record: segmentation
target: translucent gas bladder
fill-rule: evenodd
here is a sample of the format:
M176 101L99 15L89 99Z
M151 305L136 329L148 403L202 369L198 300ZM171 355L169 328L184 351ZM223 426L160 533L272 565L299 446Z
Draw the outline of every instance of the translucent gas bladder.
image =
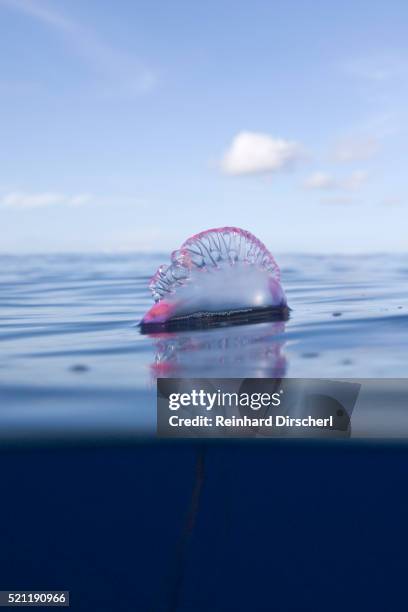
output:
M172 253L170 264L160 266L149 284L155 303L146 314L142 321L142 326L176 323L223 321L268 311L282 314L287 311L287 301L280 283L280 271L273 257L264 244L248 231L233 227L226 227L204 231L195 235L184 242L180 249Z

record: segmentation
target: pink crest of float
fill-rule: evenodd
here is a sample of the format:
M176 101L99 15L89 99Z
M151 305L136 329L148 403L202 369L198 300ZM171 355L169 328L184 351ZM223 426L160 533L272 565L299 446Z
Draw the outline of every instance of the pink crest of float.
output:
M286 298L280 283L280 271L275 259L263 243L250 232L236 227L224 227L206 230L187 239L180 248L172 253L169 265L161 265L148 283L155 302L142 321L142 325L148 326L183 320L224 320L244 313L248 314L261 311L282 311L287 307Z
M187 281L193 268L204 269L208 266L216 267L226 263L233 264L239 261L267 269L272 277L279 282L280 278L280 270L273 256L264 244L250 232L236 227L223 227L206 230L194 235L186 240L179 249L173 252L171 256L171 265L161 265L150 280L149 287L156 302L166 294Z

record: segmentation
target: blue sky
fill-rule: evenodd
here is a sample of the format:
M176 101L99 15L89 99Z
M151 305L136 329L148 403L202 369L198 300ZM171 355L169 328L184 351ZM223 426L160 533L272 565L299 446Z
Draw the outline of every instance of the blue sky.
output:
M385 2L350 0L342 2L209 0L205 2L105 0L0 0L0 251L19 252L163 250L176 248L187 236L210 227L237 225L254 232L275 252L370 252L405 251L408 243L407 135L408 115L408 5L404 0Z

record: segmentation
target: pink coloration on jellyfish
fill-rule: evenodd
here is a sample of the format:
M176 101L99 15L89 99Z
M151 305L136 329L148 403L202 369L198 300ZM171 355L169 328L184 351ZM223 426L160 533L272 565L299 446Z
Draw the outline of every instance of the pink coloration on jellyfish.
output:
M143 319L141 325L145 326L204 319L227 320L242 313L247 314L265 312L283 313L287 311L286 297L280 283L280 271L273 257L264 244L248 231L233 227L206 230L195 235L184 242L180 249L172 253L170 266L160 266L149 285L156 303L152 306Z

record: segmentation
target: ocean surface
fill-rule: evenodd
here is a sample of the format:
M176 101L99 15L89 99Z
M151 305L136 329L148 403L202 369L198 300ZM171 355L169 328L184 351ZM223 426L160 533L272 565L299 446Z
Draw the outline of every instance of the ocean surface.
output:
M135 253L119 255L66 255L0 256L0 437L2 441L93 439L132 439L154 432L156 420L155 403L155 381L157 376L182 377L247 377L364 378L385 379L406 378L408 371L408 255L336 256L285 255L276 257L281 267L283 284L292 310L288 321L249 324L205 330L142 335L137 324L152 302L147 285L157 266L167 260L167 255L144 255ZM356 415L352 430L362 436L378 435L381 426L390 437L408 436L408 410L403 402L378 405L370 419ZM386 410L390 418L381 418Z

